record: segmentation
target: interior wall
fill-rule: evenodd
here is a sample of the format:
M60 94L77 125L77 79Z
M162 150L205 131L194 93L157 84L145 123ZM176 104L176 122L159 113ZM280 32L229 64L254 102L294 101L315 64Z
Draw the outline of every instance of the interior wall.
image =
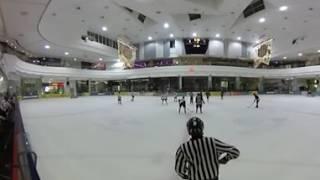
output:
M242 57L242 44L239 42L230 42L228 45L228 49L227 53L228 51L227 57L232 58L237 58Z
M158 40L160 41L156 41L155 46L156 44L156 58L160 57L164 57L164 41L162 40Z
M178 39L176 40L175 41L175 46L174 48L170 48L170 53L169 57L177 57L183 55L185 55L185 50L183 40L179 39Z
M182 39L174 39L175 44L175 46L170 49L170 40L174 40L172 39L165 40L159 40L141 43L139 44L138 53L139 60L159 58L178 57L186 54L184 44ZM252 48L250 43L229 40L227 39L221 40L223 39L209 39L209 43L208 48L206 55L217 57L234 58L250 58L252 54Z
M164 58L166 58L170 57L170 41L168 40L167 39L164 43Z
M156 46L157 42L153 41L151 42L145 42L144 45L144 58L147 59L151 59L156 58Z
M209 56L222 57L224 56L224 42L221 40L211 40L213 39L209 40L208 53Z
M144 54L144 43L140 43L139 46L138 50L139 58L137 59L141 60L145 59Z

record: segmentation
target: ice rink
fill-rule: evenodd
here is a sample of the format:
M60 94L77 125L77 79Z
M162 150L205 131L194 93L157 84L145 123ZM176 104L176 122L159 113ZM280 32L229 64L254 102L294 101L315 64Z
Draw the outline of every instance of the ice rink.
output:
M130 102L130 97L123 97L123 104L118 106L116 97L82 97L75 99L55 99L27 100L21 101L21 108L26 130L29 134L33 149L39 155L38 168L41 178L45 180L174 180L181 179L174 173L175 152L179 145L187 139L185 122L190 115L177 114L178 104L173 102L173 98L169 97L169 105L161 105L160 97L136 97L135 102ZM199 115L205 123L205 135L212 136L238 147L241 153L240 158L220 167L220 180L320 180L320 158L320 111L320 98L316 97L269 95L271 96L261 96L261 109L248 108L254 98L250 96L241 96L227 97L222 101L217 97L211 97L210 102L204 105L204 113ZM194 110L194 107L189 105L189 98L186 98L189 109Z

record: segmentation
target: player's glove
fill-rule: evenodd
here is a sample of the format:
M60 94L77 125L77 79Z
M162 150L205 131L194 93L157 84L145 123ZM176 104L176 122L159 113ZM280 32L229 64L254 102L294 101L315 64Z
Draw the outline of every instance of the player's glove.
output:
M229 159L228 160L227 156L224 157L220 159L219 160L219 164L222 164L223 165L228 163Z
M181 178L185 179L189 179L190 178L186 175L185 175Z

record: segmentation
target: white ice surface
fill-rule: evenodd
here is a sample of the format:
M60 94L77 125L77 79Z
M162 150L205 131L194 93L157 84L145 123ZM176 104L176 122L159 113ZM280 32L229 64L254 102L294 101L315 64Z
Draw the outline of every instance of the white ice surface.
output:
M161 105L160 97L136 97L135 102L130 102L130 97L123 97L123 104L118 106L116 97L81 97L83 98L71 99L27 100L21 102L22 115L34 150L39 155L38 169L42 180L173 180L180 179L174 173L174 156L177 148L187 137L185 129L186 115L177 113L177 104L173 102L173 98L169 98L169 105ZM239 96L237 97L227 97L222 101L217 97L211 98L211 102L204 105L204 113L199 116L205 121L205 135L214 137L234 145L240 149L241 153L240 158L220 168L220 180L320 180L320 111L320 98L314 98L299 96L261 96L261 109L247 108L254 99L250 96ZM188 105L191 110L193 106Z

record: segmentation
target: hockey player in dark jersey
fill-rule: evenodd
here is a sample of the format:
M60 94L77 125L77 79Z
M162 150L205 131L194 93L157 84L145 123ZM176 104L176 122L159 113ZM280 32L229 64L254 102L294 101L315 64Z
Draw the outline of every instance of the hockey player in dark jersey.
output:
M181 178L191 180L218 180L219 176L219 165L227 164L230 160L238 158L240 154L239 150L233 146L225 143L219 140L212 137L207 137L203 136L204 125L201 119L197 117L193 117L187 121L187 129L191 139L186 142L181 144L176 152L175 171Z
M193 92L190 92L190 104L193 104L194 99Z
M210 93L208 90L205 94L207 99L208 104L209 103Z
M122 104L122 98L119 92L118 97L118 104Z
M183 95L182 99L179 100L179 111L178 111L180 115L180 112L182 106L184 108L184 112L186 115L186 103L185 98Z
M201 93L198 93L196 97L196 101L195 99L196 103L196 113L198 113L198 109L200 109L200 113L202 113L202 104L206 104L205 103L203 99L203 95L202 97Z
M220 94L221 100L223 100L224 94L224 90L222 88Z
M256 102L256 108L258 108L258 106L260 99L257 93L255 92L254 91L253 95L255 99L254 100L255 104Z

